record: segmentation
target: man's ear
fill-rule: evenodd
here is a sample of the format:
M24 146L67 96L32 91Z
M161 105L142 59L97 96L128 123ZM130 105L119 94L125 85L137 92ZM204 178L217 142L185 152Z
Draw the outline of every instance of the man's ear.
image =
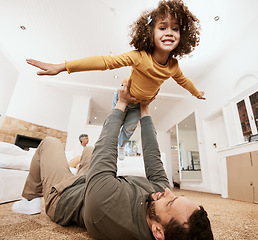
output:
M161 224L160 224L156 222L155 221L152 225L152 229L151 227L153 235L154 236L156 240L164 240L165 238L164 234L164 230Z

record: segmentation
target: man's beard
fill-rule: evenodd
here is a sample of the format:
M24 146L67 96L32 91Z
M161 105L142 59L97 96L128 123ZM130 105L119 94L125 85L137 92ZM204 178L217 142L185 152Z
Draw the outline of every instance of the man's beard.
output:
M160 219L158 215L157 217L155 206L155 201L151 195L153 194L151 193L146 200L147 204L146 212L148 216L151 220L154 220L159 223L160 221Z

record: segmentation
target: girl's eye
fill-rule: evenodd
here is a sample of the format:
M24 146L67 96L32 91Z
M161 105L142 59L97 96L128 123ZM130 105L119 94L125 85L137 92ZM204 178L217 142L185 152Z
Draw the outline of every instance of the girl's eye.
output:
M165 27L161 27L160 30L165 30L166 28Z
M173 28L173 31L178 31L178 28Z

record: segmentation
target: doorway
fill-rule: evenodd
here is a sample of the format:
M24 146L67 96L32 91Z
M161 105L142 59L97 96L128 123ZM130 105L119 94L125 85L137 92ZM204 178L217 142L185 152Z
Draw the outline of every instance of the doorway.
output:
M207 153L206 155L209 168L209 172L208 174L212 191L212 192L217 193L221 193L221 185L219 160L218 151L228 146L228 142L224 120L222 111L218 111L218 112L214 114L205 120L206 144L206 149Z

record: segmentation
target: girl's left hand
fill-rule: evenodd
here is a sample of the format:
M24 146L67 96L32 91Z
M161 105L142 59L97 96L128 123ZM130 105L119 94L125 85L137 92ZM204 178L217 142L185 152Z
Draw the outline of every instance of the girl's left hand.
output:
M207 100L205 99L207 98L203 97L205 93L202 91L200 91L200 93L197 97L198 99Z

